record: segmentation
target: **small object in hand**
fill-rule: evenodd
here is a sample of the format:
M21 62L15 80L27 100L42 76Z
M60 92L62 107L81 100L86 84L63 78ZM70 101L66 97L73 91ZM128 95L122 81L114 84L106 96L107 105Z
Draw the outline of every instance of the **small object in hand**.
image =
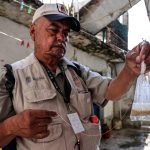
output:
M90 115L90 121L93 123L98 124L99 123L99 119L96 115L92 115L91 117Z

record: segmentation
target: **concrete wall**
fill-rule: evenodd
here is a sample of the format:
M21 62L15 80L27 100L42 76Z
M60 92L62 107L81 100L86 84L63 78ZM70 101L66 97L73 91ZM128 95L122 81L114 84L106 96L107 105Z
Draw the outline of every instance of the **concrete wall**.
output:
M0 60L4 59L6 61L3 63L11 63L15 61L23 58L28 55L28 54L32 52L33 46L32 42L29 35L28 28L20 24L18 24L6 18L2 17L0 17ZM21 41L19 40L24 40L25 44L24 46L21 46ZM26 45L29 41L30 45L31 48L26 48Z
M107 70L107 64L105 60L103 59L98 58L100 57L93 56L89 54L74 47L69 44L68 45L66 57L71 58L69 59L75 60L89 67L93 70L95 71L102 72L106 70Z

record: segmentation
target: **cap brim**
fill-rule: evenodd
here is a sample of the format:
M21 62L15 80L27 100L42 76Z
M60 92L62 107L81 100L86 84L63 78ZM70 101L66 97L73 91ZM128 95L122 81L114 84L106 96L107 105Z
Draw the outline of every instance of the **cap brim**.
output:
M50 15L45 15L43 16L47 18L47 19L56 21L59 20L66 20L68 23L71 29L77 32L81 31L80 30L80 25L79 21L75 18L70 16L58 14L48 14Z

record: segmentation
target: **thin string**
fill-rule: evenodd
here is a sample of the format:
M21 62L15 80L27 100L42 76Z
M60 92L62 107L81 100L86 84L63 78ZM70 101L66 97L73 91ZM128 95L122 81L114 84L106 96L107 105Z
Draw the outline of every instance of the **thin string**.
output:
M67 122L61 115L57 113L57 114L68 126L72 127L70 123ZM101 133L93 135L92 135L81 132L80 134L82 134L88 136L99 136L100 134ZM126 113L127 115L128 109L124 114L121 120L124 120L126 117ZM111 129L102 134L103 135L104 135L108 133L114 129L114 127L111 128ZM45 143L43 139L43 150L47 150L45 148Z
M57 114L67 125L71 127L71 124L66 121L61 115L57 113Z
M66 121L61 115L57 113L60 118L69 126L72 127L71 124ZM89 136L99 136L101 134L98 134L92 135L81 132L80 134L83 134Z
M21 42L22 40L18 38L8 34L4 32L0 31L0 35L1 34L14 39Z
M67 125L68 126L72 127L70 123L68 123L58 112L57 114ZM101 135L99 131L99 134L96 134L92 135L81 132L80 134L82 134L88 136L100 136ZM43 150L47 150L45 148L45 143L43 139L43 145L42 143L43 147Z

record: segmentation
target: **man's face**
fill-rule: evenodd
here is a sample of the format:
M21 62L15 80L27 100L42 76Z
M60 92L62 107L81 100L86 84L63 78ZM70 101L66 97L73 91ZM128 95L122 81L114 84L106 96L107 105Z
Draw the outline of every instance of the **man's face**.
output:
M52 59L56 61L58 61L63 57L66 52L66 43L68 39L68 34L70 30L69 27L65 21L50 21L44 17L41 17L40 19L35 22L36 23L32 25L30 29L30 34L34 42L35 50L35 55L40 61L46 65L47 65L50 59Z

